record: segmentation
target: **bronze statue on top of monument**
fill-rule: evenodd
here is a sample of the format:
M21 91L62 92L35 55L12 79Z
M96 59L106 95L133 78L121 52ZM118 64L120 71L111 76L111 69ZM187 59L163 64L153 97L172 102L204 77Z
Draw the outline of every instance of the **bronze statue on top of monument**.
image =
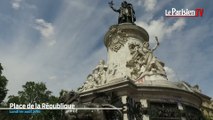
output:
M115 9L113 6L114 4L112 0L110 3L109 1L109 4L112 9L113 11L114 9L114 11L119 13L118 24L125 23L134 23L136 21L135 12L131 3L128 3L125 1L122 2L121 5L120 9Z

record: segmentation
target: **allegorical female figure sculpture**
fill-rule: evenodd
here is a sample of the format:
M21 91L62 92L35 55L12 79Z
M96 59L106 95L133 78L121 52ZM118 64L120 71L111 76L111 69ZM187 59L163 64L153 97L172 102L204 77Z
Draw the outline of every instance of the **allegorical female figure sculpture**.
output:
M148 42L144 42L143 44L142 51L144 55L144 58L143 58L145 66L145 70L143 74L140 76L143 77L146 72L148 72L152 71L158 74L166 76L166 75L165 71L163 67L164 67L164 63L160 62L153 54L153 53L159 45L159 43L157 37L156 38L157 43L156 45L153 49L149 49L149 44Z
M164 68L164 63L163 63L156 58L153 53L157 48L159 45L159 43L157 37L156 38L157 43L155 47L151 49L149 47L149 43L147 42L145 42L141 45L137 43L130 43L129 45L130 55L132 56L131 60L130 60L126 63L126 67L130 68L131 70L131 78L135 80L141 79L145 77L146 76L158 75L164 77L166 77L166 74Z
M96 67L93 71L93 73L88 75L87 79L84 84L84 85L79 88L78 89L79 93L80 92L88 90L95 88L99 85L102 85L106 83L106 72L108 68L107 65L106 65L104 60L100 60L99 64Z

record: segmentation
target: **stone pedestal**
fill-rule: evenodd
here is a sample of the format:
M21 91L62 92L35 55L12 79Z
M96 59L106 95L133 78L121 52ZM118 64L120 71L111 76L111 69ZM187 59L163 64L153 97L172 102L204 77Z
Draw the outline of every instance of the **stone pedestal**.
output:
M106 34L104 40L105 45L107 49L108 57L108 61L107 59L108 65L108 71L107 80L108 82L112 82L112 80L116 80L120 78L124 78L126 76L131 77L131 69L128 69L126 66L127 62L133 57L130 55L129 44L133 43L137 43L141 45L142 47L142 45L145 41L148 42L149 37L147 32L142 28L135 25L128 23L124 23L126 24L115 25L111 26L109 30Z

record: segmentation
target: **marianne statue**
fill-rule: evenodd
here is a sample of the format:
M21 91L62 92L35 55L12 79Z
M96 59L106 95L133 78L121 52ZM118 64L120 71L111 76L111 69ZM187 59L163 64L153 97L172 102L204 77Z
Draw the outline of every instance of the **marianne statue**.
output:
M122 2L121 5L120 9L116 9L112 6L114 5L112 0L110 3L109 1L109 4L112 9L113 11L114 9L114 11L119 13L118 24L123 23L134 23L136 20L135 16L135 12L131 3L128 3L125 1Z

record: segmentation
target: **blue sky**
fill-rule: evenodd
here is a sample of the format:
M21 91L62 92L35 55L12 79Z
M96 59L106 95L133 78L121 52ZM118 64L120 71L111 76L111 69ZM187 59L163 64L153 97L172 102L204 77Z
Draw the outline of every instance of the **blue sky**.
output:
M109 7L107 0L1 0L0 9L0 61L4 68L3 73L9 81L8 83L9 95L14 94L16 95L18 90L22 90L22 85L29 81L45 82L48 88L57 96L61 89L71 90L81 86L86 79L87 76L97 64L100 59L107 59L107 52L103 42L104 35L111 25L116 24L118 14L113 12ZM212 38L213 24L212 7L213 1L193 0L127 0L132 2L135 9L137 19L136 24L144 28L149 32L151 45L153 45L154 36L158 36L160 42L160 46L154 53L158 58L166 64L166 68L169 79L174 81L183 80L193 85L198 84L204 94L213 97L213 82L212 77L213 65L212 61L213 57L213 42ZM193 9L198 8L204 8L204 13L203 17L195 18L168 18L164 17L164 11L172 8L181 9ZM115 7L119 7L121 0L114 0Z

